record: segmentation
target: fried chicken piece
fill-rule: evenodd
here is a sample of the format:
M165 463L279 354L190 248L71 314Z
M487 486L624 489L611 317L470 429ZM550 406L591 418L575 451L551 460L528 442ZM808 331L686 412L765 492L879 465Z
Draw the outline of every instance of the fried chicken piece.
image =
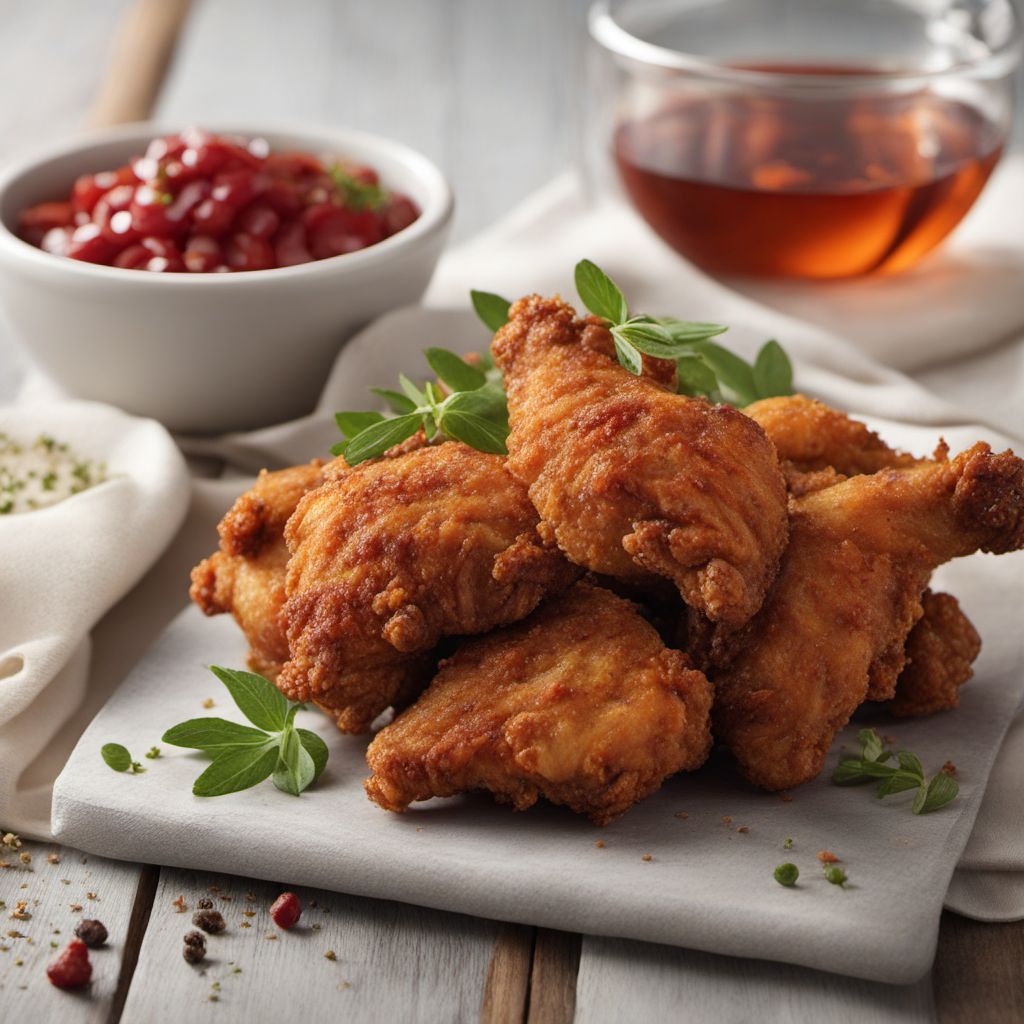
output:
M748 406L744 411L761 424L779 452L791 496L797 497L838 483L850 476L873 473L885 467L908 467L925 461L891 448L864 424L824 404L801 395L766 399ZM973 676L972 663L980 651L979 635L953 596L926 591L922 603L924 612L907 639L906 665L897 680L895 697L889 708L897 716L923 715L959 706L958 688Z
M761 428L738 410L675 394L660 385L657 361L646 361L651 375L635 377L613 360L611 335L598 318L575 319L572 308L560 300L529 296L512 305L509 322L497 332L492 347L497 364L503 369L510 416L509 467L526 485L543 522L542 529L577 565L628 582L644 583L657 575L673 580L684 600L725 631L739 627L756 612L773 577L787 537L785 485L775 452Z
M371 799L388 810L403 811L414 801L484 789L522 811L542 796L605 824L654 791L673 773L699 767L709 755L711 688L704 676L691 668L684 654L664 647L655 630L638 613L633 604L585 581L546 602L527 620L465 644L450 658L418 701L378 734L366 753L372 775L364 784Z
M285 597L285 570L289 555L284 539L284 526L303 495L323 483L325 467L319 459L310 463L274 472L262 471L251 489L240 496L218 525L220 549L192 569L190 596L207 616L231 613L251 644L248 660L251 669L273 679L290 655L282 614Z
M913 466L922 460L891 448L863 423L802 394L761 400L746 407L744 412L761 425L777 450L792 493L797 495L835 483L846 477L874 473L883 468Z
M904 662L907 637L922 611L921 596L934 569L950 559L980 550L997 553L1024 548L1024 462L1009 452L995 454L981 442L951 460L941 457L912 466L856 477L792 501L791 540L782 561L779 577L759 614L736 640L736 652L729 666L716 678L715 732L732 750L745 776L766 789L787 789L817 776L835 734L865 699L891 699Z
M973 676L973 663L981 649L981 640L976 630L952 595L926 590L922 598L923 614L908 636L906 646L906 664L897 681L895 696L887 708L897 717L917 717L959 707L959 688Z
M527 616L547 593L566 588L579 574L555 549L543 546L537 532L538 518L524 488L508 471L503 457L481 453L459 442L446 442L383 460L364 463L304 496L284 532L292 556L288 564L285 609L291 658L278 677L279 688L293 700L312 700L335 717L342 732L363 732L385 708L407 704L427 684L432 668L431 650L442 636L478 634Z

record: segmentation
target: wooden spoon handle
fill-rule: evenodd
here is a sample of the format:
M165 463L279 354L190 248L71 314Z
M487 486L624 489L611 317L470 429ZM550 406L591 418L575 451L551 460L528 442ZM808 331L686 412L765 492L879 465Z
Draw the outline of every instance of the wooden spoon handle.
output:
M171 60L179 35L188 15L191 0L136 0L125 14L115 35L112 55L87 120L88 126L97 127L147 119L151 115Z

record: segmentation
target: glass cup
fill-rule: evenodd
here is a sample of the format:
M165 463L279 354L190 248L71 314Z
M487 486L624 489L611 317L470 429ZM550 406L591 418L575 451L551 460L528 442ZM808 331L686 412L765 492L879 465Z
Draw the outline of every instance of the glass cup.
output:
M1013 115L1013 73L1022 55L1021 29L1011 0L600 0L590 9L590 32L599 45L599 144L607 162L609 149L625 194L652 228L683 256L713 274L825 279L899 272L913 265L945 237L972 206L1004 150Z

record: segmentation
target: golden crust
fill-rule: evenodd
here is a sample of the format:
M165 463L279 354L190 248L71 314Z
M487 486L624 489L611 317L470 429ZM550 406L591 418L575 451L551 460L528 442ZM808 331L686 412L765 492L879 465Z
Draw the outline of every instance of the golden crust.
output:
M978 444L951 460L921 461L908 468L883 470L870 476L858 476L793 501L791 541L782 562L778 580L759 614L736 641L736 650L728 667L716 677L715 733L729 745L747 778L766 789L787 789L817 776L834 736L864 700L891 698L903 663L906 638L922 613L921 598L933 570L948 560L980 550L1004 551L1024 547L1024 463L1009 452L994 454L986 444Z
M334 714L342 731L363 732L384 709L407 702L428 680L431 650L442 636L481 633L528 615L548 592L566 587L578 573L556 551L544 546L536 532L537 517L524 489L507 470L504 459L450 441L359 466L302 498L285 531L291 555L288 566L286 615L291 658L278 677L279 687L294 700L313 700Z
M285 568L288 558L284 537L284 527L302 495L323 482L323 463L318 459L310 463L274 472L262 471L251 489L241 495L219 523L220 549L193 569L190 596L206 615L228 613L233 616L250 643L249 664L252 669L272 679L276 677L289 652L283 617Z
M787 536L785 485L773 447L758 424L735 409L673 394L654 380L629 374L610 356L611 336L596 318L576 320L572 308L560 300L530 296L512 305L509 322L494 336L493 353L504 372L510 414L509 467L526 485L546 528L571 560L589 569L628 582L643 583L658 575L674 581L685 601L727 631L740 626L756 612L775 573Z
M365 783L369 797L387 810L402 811L415 801L481 789L521 811L543 797L605 824L657 789L668 775L701 766L710 748L709 714L712 690L702 674L690 668L684 655L665 648L654 629L640 617L632 603L583 581L562 595L549 600L524 621L465 644L447 661L420 700L377 735L366 756L373 775Z

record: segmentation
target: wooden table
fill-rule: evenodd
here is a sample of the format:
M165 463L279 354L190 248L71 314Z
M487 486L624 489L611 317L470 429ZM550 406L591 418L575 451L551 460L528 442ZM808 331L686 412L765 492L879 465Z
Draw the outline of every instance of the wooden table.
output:
M933 974L916 985L898 989L785 966L469 918L386 902L299 890L306 907L300 930L279 934L266 911L289 877L283 850L279 884L103 860L75 851L27 841L21 849L0 851L0 895L7 924L0 934L0 1017L6 1021L277 1021L450 1021L596 1022L630 1020L1001 1022L1024 1018L1024 925L983 925L947 913ZM343 124L399 137L439 161L458 193L457 239L477 231L572 161L580 152L578 79L584 55L583 0L372 0L295 0L198 0L190 12L184 0L0 0L0 156L67 133L87 119L106 122L155 115L174 122L274 119ZM94 953L94 981L89 996L69 996L50 987L42 969L82 916L101 918L111 933L108 949ZM189 968L181 958L181 939L200 898L210 898L229 921L227 933L211 940L204 969ZM20 358L0 332L0 401L14 395L25 371Z

